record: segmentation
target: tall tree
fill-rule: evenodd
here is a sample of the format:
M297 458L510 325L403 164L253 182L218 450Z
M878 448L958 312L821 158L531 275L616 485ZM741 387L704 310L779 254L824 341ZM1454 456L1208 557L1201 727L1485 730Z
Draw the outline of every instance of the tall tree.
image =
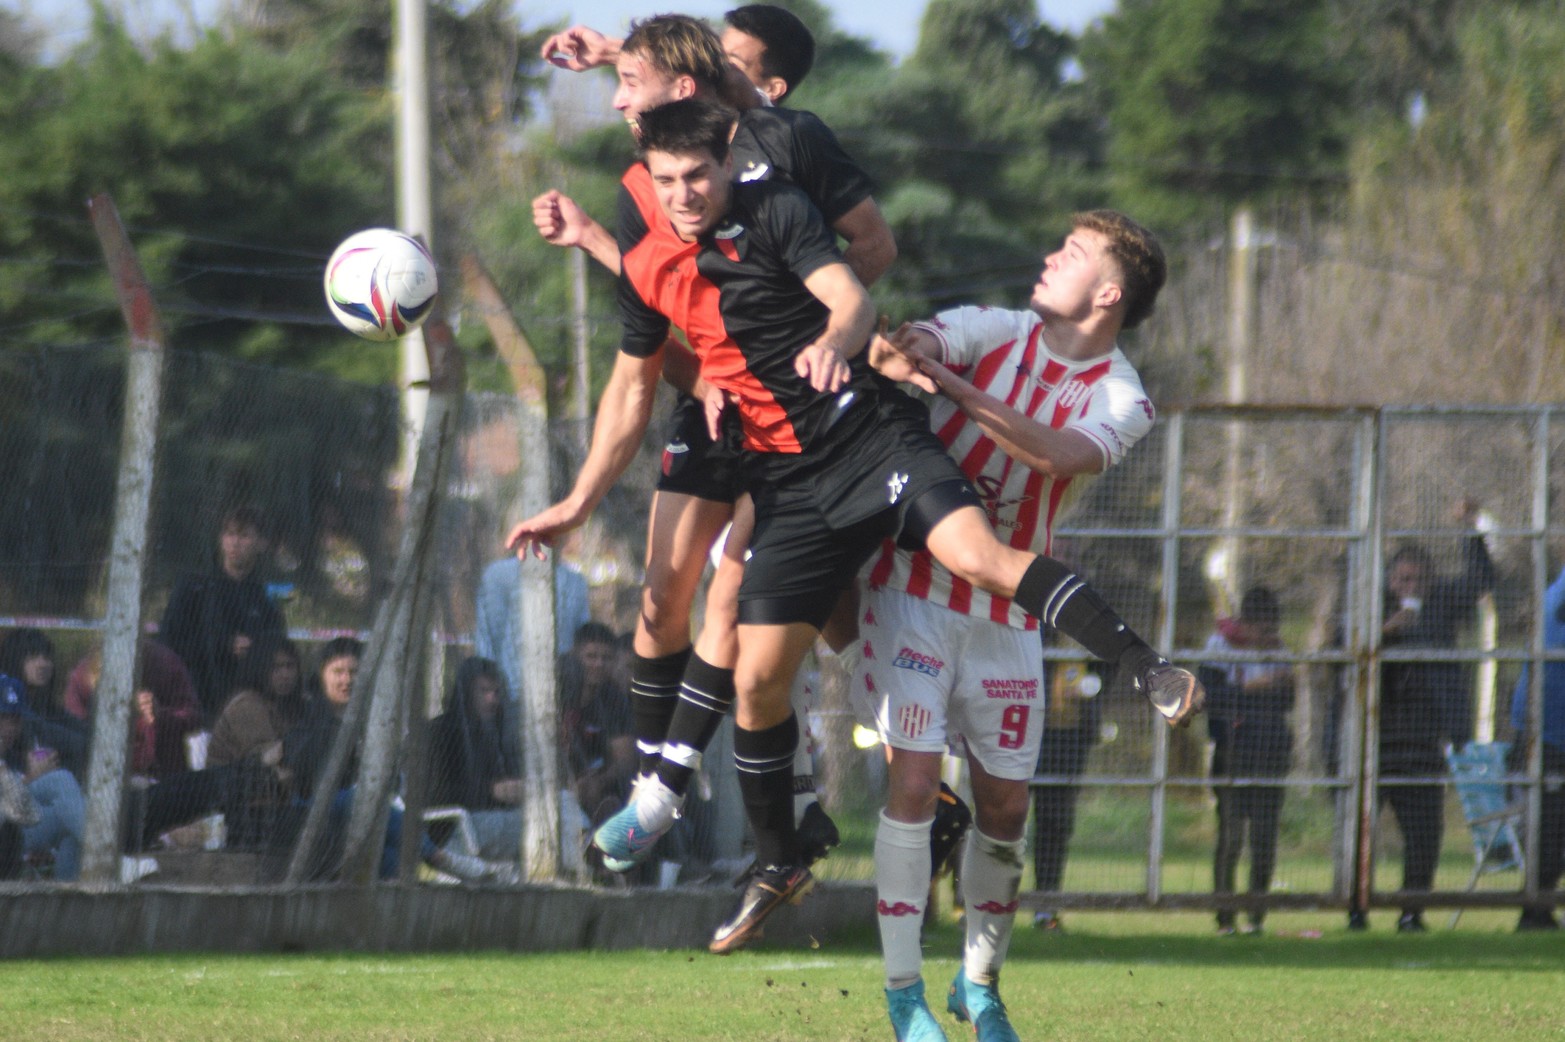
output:
M1072 41L1040 22L1033 0L932 0L925 12L916 53L891 78L873 86L859 99L856 135L867 163L883 180L882 203L897 235L901 258L877 294L912 312L960 300L1014 300L1017 289L1032 285L1040 249L1062 232L1070 211L1096 198L1091 168L1100 142L1078 86L1066 82L1065 72L1072 55Z
M81 201L98 191L109 191L136 237L151 279L162 288L175 346L215 348L270 361L306 365L342 339L320 306L319 268L341 233L382 220L389 194L387 120L377 101L334 81L308 47L281 54L256 46L252 39L208 33L183 50L164 38L142 46L100 9L88 41L54 67L34 68L23 79L0 159L0 243L14 252L0 300L0 326L27 342L70 342L119 334L118 319ZM344 355L344 368L372 376L371 354ZM319 325L288 328L267 319L309 317Z
M1329 62L1327 0L1122 0L1117 11L1085 35L1081 64L1108 121L1113 185L1122 204L1167 227L1220 216L1238 200L1294 196L1340 182L1345 145L1343 125L1348 95L1340 71Z

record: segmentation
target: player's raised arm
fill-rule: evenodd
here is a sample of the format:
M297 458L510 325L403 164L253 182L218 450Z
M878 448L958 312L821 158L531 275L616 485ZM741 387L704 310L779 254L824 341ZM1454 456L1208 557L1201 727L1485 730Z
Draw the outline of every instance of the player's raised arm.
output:
M507 537L507 546L521 556L529 552L540 558L556 538L582 525L636 455L649 421L662 363L662 352L645 357L637 357L621 352L599 402L590 449L569 495L563 500L515 526Z
M863 286L845 263L838 262L821 266L804 278L805 287L830 310L826 328L814 342L804 348L795 359L795 371L817 390L831 392L840 389L849 379L848 359L862 351L868 341L875 319L875 310Z
M574 71L584 71L617 61L623 41L618 38L609 37L585 25L578 24L549 37L541 47L540 54L543 59L558 67Z
M616 275L620 273L621 255L615 239L597 222L585 213L573 199L556 190L550 190L534 198L532 206L534 223L541 237L552 245L581 248L602 265Z

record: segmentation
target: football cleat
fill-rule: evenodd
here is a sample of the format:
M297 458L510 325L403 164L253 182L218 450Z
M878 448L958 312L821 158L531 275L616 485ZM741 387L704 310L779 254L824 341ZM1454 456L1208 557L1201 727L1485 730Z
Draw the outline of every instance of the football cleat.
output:
M949 1042L927 1005L923 980L907 987L886 990L888 1012L897 1042Z
M807 867L800 866L755 866L747 877L741 900L730 918L718 926L708 949L715 954L727 954L758 938L765 919L783 903L797 904L814 887L814 879Z
M807 864L811 865L827 856L831 850L840 843L839 829L818 801L808 805L801 816L796 829L798 848Z
M1192 672L1159 659L1136 677L1134 682L1136 689L1146 696L1156 710L1174 727L1184 726L1204 706L1205 690Z
M932 878L938 878L954 868L961 841L972 823L972 814L967 805L945 782L941 782L930 837Z
M950 989L948 999L948 1011L960 1021L970 1023L974 1030L977 1042L1019 1042L1019 1038L1009 1021L1004 1004L999 998L997 985L981 986L967 980L964 969L959 969Z
M654 776L641 776L637 781L629 803L603 822L594 833L592 844L601 853L604 867L615 873L626 873L647 859L660 838L669 831L678 818L684 798L675 794Z

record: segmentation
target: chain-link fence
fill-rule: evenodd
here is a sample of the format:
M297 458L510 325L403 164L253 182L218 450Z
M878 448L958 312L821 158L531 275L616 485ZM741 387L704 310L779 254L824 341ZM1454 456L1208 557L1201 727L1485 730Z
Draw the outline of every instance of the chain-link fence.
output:
M1537 882L1536 832L1548 798L1541 745L1526 740L1543 722L1541 685L1520 706L1525 736L1512 727L1512 692L1525 661L1542 661L1544 593L1565 549L1550 497L1565 465L1552 409L1225 409L1166 410L1154 432L1111 472L1079 489L1055 532L1054 553L1088 575L1139 632L1204 673L1214 710L1188 730L1168 733L1133 692L1059 641L1048 646L1051 731L1035 783L1038 840L1028 902L1038 908L1159 904L1254 912L1267 905L1517 903ZM391 391L183 354L169 360L143 603L147 623L123 800L124 877L240 884L278 879L312 792L310 761L331 725L328 709L390 579L400 525L400 402ZM7 875L39 881L73 876L67 778L84 785L113 508L123 364L117 351L0 353L0 481L9 509L0 514L0 668L28 684L29 714L3 755L18 769L52 754L61 767L34 780L54 829L0 849ZM505 396L469 395L436 533L434 612L417 715L419 761L400 765L417 814L391 813L383 874L432 880L516 879L520 810L514 617L516 576L500 540L515 516L524 453L516 404ZM589 876L577 857L583 822L624 794L626 637L636 618L645 518L661 431L652 431L644 454L556 569L565 873ZM871 834L882 776L878 751L856 747L834 659L820 661L819 774L849 840L828 872L868 877L867 848L855 859L853 838ZM1444 752L1468 743L1513 743L1505 802L1516 812L1517 833L1477 856ZM682 829L663 883L739 858L742 825L721 745L708 757L710 796ZM583 451L580 425L556 424L547 453L556 493L565 488ZM1390 600L1385 592L1396 569L1419 573ZM402 840L403 817L417 817L416 840ZM330 875L329 836L318 873Z

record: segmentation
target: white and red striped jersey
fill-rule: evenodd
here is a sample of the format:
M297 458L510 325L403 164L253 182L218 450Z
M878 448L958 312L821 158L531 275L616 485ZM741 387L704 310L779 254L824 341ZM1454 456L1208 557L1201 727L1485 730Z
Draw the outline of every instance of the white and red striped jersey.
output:
M1108 355L1078 363L1055 356L1044 343L1042 320L1032 312L969 306L943 312L915 327L935 336L942 344L945 364L972 384L1038 422L1083 433L1100 447L1107 469L1154 426L1155 412L1133 367L1117 347ZM1072 479L1055 479L1015 461L945 396L929 399L931 425L978 492L998 536L1013 547L1048 553L1053 523ZM908 552L888 541L867 569L868 584L903 591L963 614L1033 630L1038 622L1006 598L995 597L952 575L926 551Z

